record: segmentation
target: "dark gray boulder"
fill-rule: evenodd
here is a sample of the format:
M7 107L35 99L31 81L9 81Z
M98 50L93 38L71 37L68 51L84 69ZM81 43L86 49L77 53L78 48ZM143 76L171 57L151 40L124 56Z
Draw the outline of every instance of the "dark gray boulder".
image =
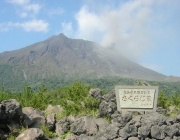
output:
M138 132L137 133L137 128L134 124L128 123L127 123L124 128L120 129L119 134L119 136L123 138L124 139L128 139L126 138L137 136Z
M167 118L166 121L167 126L168 125L172 125L176 122L176 118Z
M15 118L19 119L19 118L22 114L22 108L19 102L18 102L14 99L8 99L10 100L5 100L0 103L0 120L5 119L17 119Z
M45 125L45 118L43 112L39 110L37 110L31 107L27 107L23 108L23 124L24 126L28 126L30 128L39 128L43 125Z
M37 128L30 128L28 129L23 132L17 137L16 138L15 140L45 140L43 131L41 129Z
M115 127L123 128L126 124L126 122L123 122L123 120L121 114L117 113L119 114L116 113L114 114L112 114L111 117L111 121L112 125L117 126Z
M55 126L55 114L48 114L46 118L46 123L49 130L54 130Z
M92 115L90 115L88 116L82 117L75 120L70 126L70 131L74 133L74 134L81 135L81 134L92 135L96 132L97 132L98 129L96 124Z
M117 105L113 102L109 101L111 102L102 101L99 106L99 110L98 115L100 117L106 116L110 117L117 109Z
M94 137L95 140L112 140L118 137L119 128L112 125L111 125L104 127L104 129L101 129L103 130L97 132Z
M142 115L137 115L138 116L134 116L132 119L132 120L137 128L139 128L141 125L141 121Z
M115 139L113 140L125 140L123 138L119 137Z
M179 122L180 122L180 114L176 116L176 121Z
M112 91L107 94L106 93L103 97L102 95L102 99L106 101L107 102L112 102L116 103L116 97L115 90L112 90Z
M125 112L121 114L119 113L118 113L111 115L111 119L112 117L111 121L113 125L119 127L119 128L123 128L132 118L132 113L130 112Z
M174 140L169 137L165 137L165 139L163 140Z
M139 140L139 138L135 137L129 137L128 140Z
M132 120L132 113L130 112L126 112L122 113L121 117L122 115L122 120L127 123L131 120Z
M109 124L105 119L101 118L96 118L98 119L94 119L95 124L96 124L99 131L101 131L107 127L108 125L109 127Z
M77 136L73 134L70 134L66 136L65 140L77 140L78 136Z
M142 126L138 128L138 138L143 138L143 139L148 137L149 133L150 135L151 126L149 125L144 125L146 126Z
M159 139L160 140L165 138L165 134L164 131L163 126L155 125L151 127L151 134L152 138Z
M178 132L179 130L176 125L168 125L170 126L164 125L164 128L163 129L165 134L171 138L173 138L173 136L175 136Z
M165 116L164 116L156 112L152 112L147 114L146 114L142 116L141 120L141 124L142 126L145 125L152 125L150 126L155 125L160 125L160 126L167 123L165 123L167 119Z
M64 118L62 119L56 123L56 130L55 130L58 135L59 136L60 136L66 133L66 131L67 133L70 128L70 123L67 118Z
M103 99L102 98L102 90L98 89L100 88L94 88L96 89L91 89L89 92L89 96L99 100Z
M0 140L6 140L8 138L5 136L6 134L1 128L0 130Z
M19 102L14 99L8 99L10 100L5 100L0 103L0 130L4 130L2 131L0 131L0 134L1 139L4 139L4 135L10 133L10 131L14 130L15 129L19 129L20 127L20 123L21 119L20 119L22 115L22 108ZM1 132L5 132L3 133L1 133Z
M68 139L71 140L95 140L93 136L89 136L82 134L84 135L79 135L81 136L77 137L77 139Z

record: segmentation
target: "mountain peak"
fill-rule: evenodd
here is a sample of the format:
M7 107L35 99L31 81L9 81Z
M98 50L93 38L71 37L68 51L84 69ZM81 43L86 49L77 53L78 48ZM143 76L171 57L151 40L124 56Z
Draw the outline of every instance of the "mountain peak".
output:
M24 49L23 49L0 55L0 67L4 66L4 63L10 67L18 66L17 70L14 72L14 76L17 76L16 71L23 70L18 73L28 79L32 78L33 76L38 75L39 79L62 74L68 77L74 77L72 76L79 77L101 77L109 75L112 76L119 76L123 77L140 79L151 80L165 80L166 76L145 68L125 58L118 55L117 52L112 52L94 43L80 39L73 39L66 37L62 32L49 38L41 42L28 46ZM0 69L0 73L3 73L3 71L6 67ZM0 81L2 80L0 76Z
M64 38L69 38L66 36L62 33L61 33L57 36Z

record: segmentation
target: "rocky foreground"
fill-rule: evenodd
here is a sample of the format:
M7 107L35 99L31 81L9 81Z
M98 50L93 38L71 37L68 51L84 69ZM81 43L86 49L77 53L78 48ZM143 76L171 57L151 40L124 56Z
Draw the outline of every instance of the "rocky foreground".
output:
M117 111L115 95L115 92L113 91L108 94L103 96L101 90L97 89L91 89L88 95L101 101L99 108L98 118L94 118L92 115L82 116L81 117L69 116L60 120L57 119L56 115L62 111L61 105L53 106L49 105L45 111L40 111L33 108L29 107L22 108L20 104L14 99L5 100L0 103L0 140L6 140L9 133L12 133L17 136L14 140L62 140L61 136L70 133L66 136L65 140L140 140L144 140L162 139L169 140L173 139L176 140L180 139L180 114L173 118L168 118L160 113L166 113L166 110L158 108L157 112L151 112L144 114L141 112L127 112L121 113ZM47 126L49 130L57 134L57 137L50 138L46 137L41 129L43 125ZM14 130L21 129L22 126L28 129L19 134ZM105 117L109 117L111 122L109 123Z

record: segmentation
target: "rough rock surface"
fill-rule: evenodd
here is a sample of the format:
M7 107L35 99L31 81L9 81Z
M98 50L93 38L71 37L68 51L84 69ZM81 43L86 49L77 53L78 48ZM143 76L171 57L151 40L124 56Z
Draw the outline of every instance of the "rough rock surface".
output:
M0 103L0 119L15 119L17 117L19 118L20 115L21 117L22 113L22 109L20 104L14 99L8 99L10 100L5 100Z
M104 101L100 103L99 108L99 115L97 116L104 117L102 116L106 116L110 117L117 109L117 105L113 102L109 101L111 102Z
M103 99L104 100L108 102L111 102L109 101L116 103L116 97L115 90L112 90L112 91L107 94L106 94L102 97Z
M16 138L15 140L46 140L44 139L44 135L43 131L37 128L30 128L26 130L17 137Z
M106 139L108 140L109 139L113 139L118 137L119 128L112 125L110 125L106 127L100 131L96 133L96 136L95 134L94 139L100 140L103 139L101 140Z
M142 116L141 121L142 125L148 125L146 124L156 125L160 125L160 126L164 124L165 124L165 122L167 118L164 116L156 112L153 112L146 114Z
M164 126L164 130L163 130L165 134L171 138L173 138L173 135L174 137L177 133L178 135L179 129L177 127L176 123L175 125L171 125L167 126L167 125Z
M55 114L55 116L56 116L62 113L63 109L62 106L58 105L55 106L49 105L48 106L44 112L46 113L44 114Z
M70 131L74 133L74 134L81 135L79 134L93 135L96 131L97 133L97 126L93 118L93 116L89 115L91 116L87 116L76 119L70 126Z
M37 110L31 107L27 107L23 108L23 124L24 126L28 126L30 128L39 128L43 125L45 124L45 118L43 112L39 110Z
M119 136L120 136L124 139L126 139L130 137L137 136L137 128L134 124L128 123L127 122L126 126L119 131Z
M68 120L66 119L68 118L64 118L62 119L58 122L56 124L56 132L58 135L59 136L60 136L66 133L70 128L70 124Z
M122 114L118 114L118 113L111 115L111 121L113 125L119 127L119 128L123 128L132 118L132 113L130 112L125 112Z
M97 88L93 89L92 88L89 92L89 95L94 98L97 99L101 100L102 98L102 90L101 90Z
M14 99L8 99L10 100L5 100L1 102L0 103L0 139L5 139L5 135L6 133L10 133L11 130L15 129L19 129L20 127L20 118L22 115L22 108L20 104Z
M159 139L164 139L165 137L165 135L163 127L158 125L155 125L151 127L151 134L152 138Z
M147 138L150 133L151 126L149 125L143 125L145 126L141 126L138 130L138 137L141 138Z
M54 130L55 126L55 114L48 114L46 118L46 123L49 130Z

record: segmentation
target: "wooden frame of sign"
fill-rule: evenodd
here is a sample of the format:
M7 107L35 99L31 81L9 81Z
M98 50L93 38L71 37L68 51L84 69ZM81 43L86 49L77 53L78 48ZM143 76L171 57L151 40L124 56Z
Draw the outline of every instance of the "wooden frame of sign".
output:
M158 92L158 87L156 86L115 86L116 98L117 103L117 107L118 111L124 111L122 110L133 111L156 111L157 104Z

